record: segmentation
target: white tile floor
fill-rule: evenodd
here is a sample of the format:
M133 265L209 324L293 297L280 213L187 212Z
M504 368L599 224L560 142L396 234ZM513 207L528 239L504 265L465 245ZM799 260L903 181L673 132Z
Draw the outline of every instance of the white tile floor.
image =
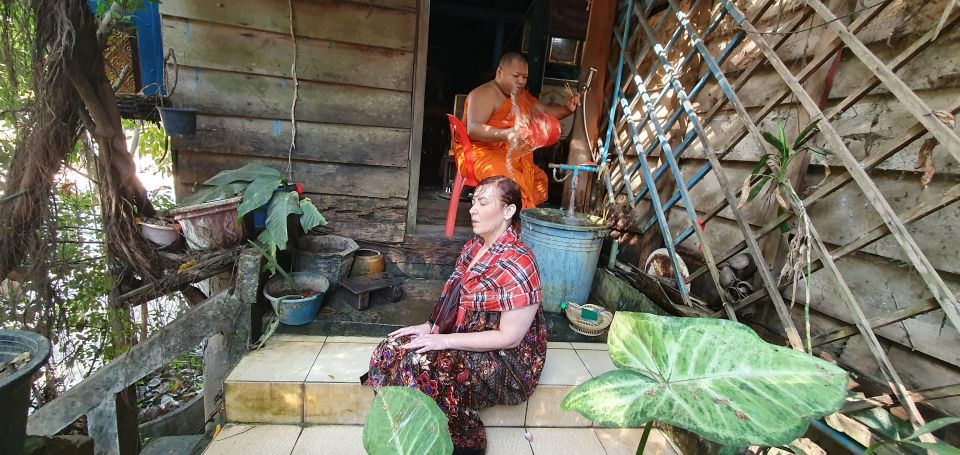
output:
M245 356L227 379L226 398L227 419L233 422L225 428L204 453L233 455L256 454L362 454L362 423L373 396L372 391L358 383L358 377L366 371L369 358L379 339L367 337L314 337L299 335L277 335L265 348ZM614 455L635 453L641 434L639 429L624 430L595 428L591 422L576 413L561 411L558 404L572 388L593 377L615 368L608 356L605 344L550 342L540 385L528 402L517 406L501 406L483 410L481 416L488 430L488 454L553 454L557 453ZM658 430L650 436L646 453L663 454L679 453Z
M295 455L321 454L362 455L366 453L363 447L362 438L363 427L359 425L328 425L304 427L285 425L252 425L235 424L226 426L205 451L205 455L244 455L248 454ZM640 429L550 428L491 427L487 429L488 439L487 455L554 455L558 454L585 455L630 455L635 453L642 434ZM659 430L652 430L644 453L658 455L678 455L679 453Z

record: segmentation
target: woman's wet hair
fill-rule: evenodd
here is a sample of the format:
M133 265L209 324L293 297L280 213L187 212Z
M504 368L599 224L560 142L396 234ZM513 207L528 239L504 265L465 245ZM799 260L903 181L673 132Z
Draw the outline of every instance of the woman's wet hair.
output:
M497 191L500 201L506 206L513 204L516 209L509 223L516 228L519 228L520 218L520 212L522 208L522 204L521 191L519 185L513 180L504 176L491 176L480 181L476 187L475 192L482 187L488 187L493 188Z

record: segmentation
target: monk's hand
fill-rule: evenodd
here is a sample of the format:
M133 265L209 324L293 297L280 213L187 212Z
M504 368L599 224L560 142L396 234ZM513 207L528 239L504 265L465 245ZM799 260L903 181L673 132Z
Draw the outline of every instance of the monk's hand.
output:
M404 349L416 349L415 353L424 353L429 351L444 350L449 349L449 336L444 334L427 334L415 338L401 347Z
M400 329L396 330L387 335L391 338L398 338L404 336L411 335L415 338L425 335L430 333L431 328L429 323L424 323L419 325L413 326L404 327Z
M572 113L575 112L581 101L579 94L574 94L568 98L566 105L567 110Z
M523 149L528 148L532 140L531 133L529 128L519 127L515 126L508 131L507 136L507 141L511 146L512 149Z

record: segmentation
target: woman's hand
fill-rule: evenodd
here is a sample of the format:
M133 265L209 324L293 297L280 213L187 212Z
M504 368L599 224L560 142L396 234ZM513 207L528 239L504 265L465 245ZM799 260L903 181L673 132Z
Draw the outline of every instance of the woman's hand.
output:
M391 338L397 338L408 335L413 335L414 339L430 333L431 329L431 325L427 322L419 325L413 326L404 327L396 330L387 335Z
M449 336L442 334L426 334L415 338L401 347L404 349L417 349L415 353L424 353L429 351L442 350L450 349L449 342Z

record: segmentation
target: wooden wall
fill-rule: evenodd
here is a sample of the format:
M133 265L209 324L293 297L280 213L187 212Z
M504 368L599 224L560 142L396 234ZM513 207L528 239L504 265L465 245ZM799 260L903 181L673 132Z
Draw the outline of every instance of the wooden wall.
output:
M876 330L901 376L912 389L960 383L960 335L939 310ZM895 239L888 237L838 262L841 271L869 319L930 299L931 294ZM900 215L922 203L935 200L960 181L960 164L940 145L933 152L937 175L927 187L921 186L921 171L915 169L919 146L929 134L880 164L870 175L894 210ZM917 121L882 84L833 122L851 152L861 161L889 147ZM933 44L895 73L933 109L946 109L960 98L960 26L945 29ZM884 61L889 61L937 25L947 3L943 0L926 2L895 0L857 36ZM816 204L810 211L814 224L830 249L851 242L882 223L880 218L858 186L851 183ZM960 204L955 203L907 226L910 233L953 292L960 291L960 242L956 241L960 222ZM821 270L810 279L814 335L854 322L830 276ZM736 93L754 117L772 93L786 87L780 76L767 64ZM828 98L832 106L863 85L872 74L851 52L845 52ZM792 35L778 53L796 75L818 51L819 38L830 32L821 27L811 32ZM729 181L739 187L762 153L750 136L736 144L723 163ZM858 335L848 340L825 345L842 361L867 375L879 376L877 364ZM706 224L707 243L717 255L744 239L729 208ZM790 138L806 125L798 125L798 113L802 108L791 95L758 125L763 131L775 131L777 121L784 122ZM705 127L715 150L722 149L741 122L729 104ZM798 1L784 1L772 7L756 25L760 31L779 30L799 13ZM723 199L717 179L710 175L690 192L699 214L703 216ZM749 36L722 68L731 82L761 55ZM701 147L695 146L685 153L680 166L686 180L707 162ZM712 81L693 103L702 116L724 96ZM768 303L759 303L750 318L782 333L781 325ZM707 41L716 56L737 30L729 21ZM742 210L757 231L769 206L755 201ZM674 235L691 225L681 203L672 210L670 222ZM803 327L802 310L804 283L800 285L793 311L796 326ZM956 415L960 413L960 399L945 399L934 403ZM812 186L822 181L825 168L812 165L807 181ZM698 245L695 235L681 245L681 249L696 255ZM625 234L640 229L633 219L619 223ZM833 177L845 171L838 159L829 159ZM737 2L746 13L756 2ZM650 90L658 92L663 85L652 79ZM779 35L763 35L771 44ZM651 166L659 166L658 160L650 159ZM637 177L634 188L644 185Z
M296 149L292 154L292 173L331 224L336 233L359 239L387 242L402 242L405 227L410 169L411 130L415 129L413 106L415 52L417 41L417 0L293 0L293 25L296 35L298 92ZM177 194L191 193L193 186L221 170L259 162L285 171L291 142L291 107L295 90L291 70L295 48L290 36L290 6L287 0L240 0L220 1L163 0L161 6L164 47L175 52L177 67L167 64L171 86L176 72L176 85L171 97L174 106L198 108L198 132L194 138L174 141Z

